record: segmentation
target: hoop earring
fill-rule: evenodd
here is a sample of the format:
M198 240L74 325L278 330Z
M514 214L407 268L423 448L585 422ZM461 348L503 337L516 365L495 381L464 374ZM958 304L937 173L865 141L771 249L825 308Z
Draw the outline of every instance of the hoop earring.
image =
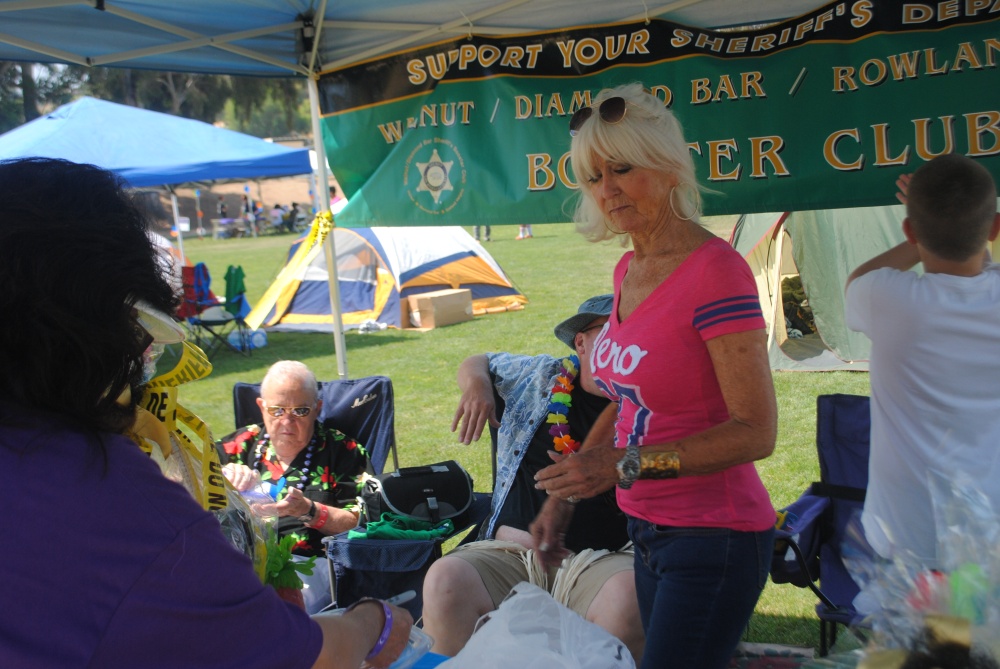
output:
M700 194L696 188L687 182L683 182L672 188L669 198L669 203L671 210L675 217L681 220L688 221L692 220L697 214L700 209ZM674 204L674 194L679 186L686 186L694 191L694 205L691 212L686 217L679 214Z
M628 234L624 231L615 230L609 226L607 218L602 216L602 221L606 229L610 232L615 235L623 235Z

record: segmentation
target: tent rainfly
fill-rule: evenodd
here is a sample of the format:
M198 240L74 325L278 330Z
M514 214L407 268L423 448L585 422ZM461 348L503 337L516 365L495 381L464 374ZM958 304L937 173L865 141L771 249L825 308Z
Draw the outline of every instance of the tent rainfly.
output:
M871 343L863 334L849 330L845 323L844 290L849 273L863 262L903 241L901 226L906 210L900 205L817 211L754 214L744 215L734 228L730 242L747 260L756 279L761 304L767 324L769 358L772 369L790 371L867 370ZM802 337L791 338L786 327L785 301L782 297L782 283L796 276L800 278L814 321L815 331L802 332ZM797 303L790 306L789 318L802 305Z
M471 290L474 315L521 309L528 299L517 290L490 254L461 227L374 228L334 228L342 320L345 328L357 328L369 320L398 328L409 327L405 306L408 296L437 290L467 288ZM265 329L281 331L309 331L330 332L333 326L326 259L320 244L310 250L301 267L276 297L276 301L268 300L269 290L256 308L269 310L261 323ZM289 254L290 261L303 239L292 245ZM251 321L259 315L253 313L246 319Z

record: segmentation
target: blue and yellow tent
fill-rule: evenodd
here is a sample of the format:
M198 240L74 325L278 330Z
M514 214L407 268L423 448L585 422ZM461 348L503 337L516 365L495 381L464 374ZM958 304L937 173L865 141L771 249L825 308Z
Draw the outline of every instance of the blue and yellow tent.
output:
M374 227L370 228L333 228L342 318L345 328L355 328L370 320L398 328L410 326L402 319L407 296L437 290L466 288L471 290L474 315L519 309L527 302L487 251L461 227ZM322 245L317 244L310 250L301 267L282 289L269 313L263 318L261 328L280 331L332 331L327 267ZM293 257L305 238L295 241L289 253L289 260Z

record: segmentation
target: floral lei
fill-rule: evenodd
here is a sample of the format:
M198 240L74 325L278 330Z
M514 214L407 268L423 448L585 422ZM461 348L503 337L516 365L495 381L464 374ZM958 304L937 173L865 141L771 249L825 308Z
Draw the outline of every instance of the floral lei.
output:
M567 417L572 404L571 393L574 388L573 384L579 372L579 359L575 354L561 360L561 369L557 375L549 398L547 422L552 424L549 430L556 451L563 454L572 454L579 450L581 443L571 437Z

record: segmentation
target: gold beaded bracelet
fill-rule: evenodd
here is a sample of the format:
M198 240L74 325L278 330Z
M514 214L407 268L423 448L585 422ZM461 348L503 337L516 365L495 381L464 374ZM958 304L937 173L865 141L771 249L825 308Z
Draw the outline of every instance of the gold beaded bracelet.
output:
M675 451L668 452L641 453L640 458L640 466L639 479L673 479L679 477L680 467L679 454Z

